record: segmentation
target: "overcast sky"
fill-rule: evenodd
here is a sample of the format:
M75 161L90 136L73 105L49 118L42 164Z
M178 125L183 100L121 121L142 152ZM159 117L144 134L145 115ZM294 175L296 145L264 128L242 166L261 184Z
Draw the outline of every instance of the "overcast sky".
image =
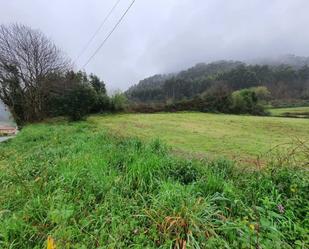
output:
M137 0L122 23L105 45L86 68L87 73L93 72L103 78L109 89L120 89L125 90L129 86L148 76L158 73L172 72L180 70L200 62L206 62L222 59L236 59L241 60L259 57L274 56L288 53L305 56L309 56L309 0ZM0 23L19 22L41 30L74 60L108 13L117 0L0 0ZM84 55L77 61L76 68L80 68L103 40L132 0L121 0L118 7Z

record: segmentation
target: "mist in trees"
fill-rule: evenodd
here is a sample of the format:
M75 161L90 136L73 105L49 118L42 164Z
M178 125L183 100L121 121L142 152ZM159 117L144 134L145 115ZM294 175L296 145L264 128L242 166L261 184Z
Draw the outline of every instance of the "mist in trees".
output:
M294 67L287 65L248 65L241 62L229 61L221 61L208 64L201 63L189 69L175 74L165 75L158 75L143 80L138 84L130 88L126 93L129 99L134 105L134 110L143 112L168 111L183 111L188 110L210 112L216 112L242 114L266 115L265 106L271 104L276 106L291 103L309 103L309 68L306 64L299 67Z
M169 101L177 101L187 99L191 99L200 94L214 87L212 86L225 84L229 89L234 91L246 88L261 86L267 87L270 92L272 99L282 100L291 99L309 99L308 90L309 92L309 67L305 65L299 68L295 68L288 65L247 65L240 62L226 61L214 62L216 63L205 64L201 63L189 69L173 75L161 75L149 78L142 81L138 84L130 88L126 93L130 100L137 102L162 103ZM157 79L157 85L155 82Z
M0 99L9 110L18 125L42 120L48 117L61 116L69 116L71 120L79 120L91 113L123 111L128 104L127 98L134 103L153 103L165 105L161 110L191 110L260 114L264 113L260 105L272 101L277 101L293 99L301 100L309 100L309 67L305 65L295 67L287 65L249 65L236 61L220 61L208 64L200 63L191 68L177 73L162 75L157 75L143 80L138 84L130 88L125 94L117 93L110 97L107 94L105 84L100 78L93 74L88 75L83 71L74 72L72 63L56 45L41 32L21 24L13 24L9 25L0 25Z

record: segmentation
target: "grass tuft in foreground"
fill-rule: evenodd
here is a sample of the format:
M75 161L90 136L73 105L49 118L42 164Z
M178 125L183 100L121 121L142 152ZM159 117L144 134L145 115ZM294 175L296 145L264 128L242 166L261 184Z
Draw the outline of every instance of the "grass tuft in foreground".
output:
M231 162L222 159L210 162L183 160L170 155L164 145L156 140L149 143L144 143L137 139L122 139L110 135L85 122L72 124L62 122L55 124L29 125L13 140L0 144L0 248L45 248L48 236L53 239L58 248L251 248L306 248L309 242L308 233L309 224L308 209L308 175L306 170L288 165L272 165L260 171L244 170L237 167Z

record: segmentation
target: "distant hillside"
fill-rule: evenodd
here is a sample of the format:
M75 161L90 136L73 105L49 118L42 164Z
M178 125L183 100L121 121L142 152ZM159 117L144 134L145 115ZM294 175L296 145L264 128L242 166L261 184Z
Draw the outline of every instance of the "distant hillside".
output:
M248 64L236 61L220 61L207 64L203 63L196 64L195 66L175 74L163 75L157 75L145 79L130 88L126 93L127 97L132 101L136 102L149 103L165 102L171 100L177 100L190 99L218 86L222 86L230 91L259 86L266 86L270 91L273 99L309 99L309 58L289 55L271 59L266 59L257 61L253 64Z
M205 63L200 63L186 70L184 70L178 73L162 75L156 75L142 80L137 84L129 88L126 93L130 100L145 102L151 101L158 102L170 97L166 95L170 90L169 83L176 81L185 83L183 84L185 85L187 81L191 85L190 89L176 98L180 98L184 97L189 98L209 88L210 81L217 76L222 73L227 72L239 66L244 65L244 63L236 61L219 61L207 64ZM178 86L179 89L184 86Z
M134 85L131 87L126 91L126 95L131 99L135 101L146 101L149 99L156 100L160 100L164 98L164 95L162 95L162 89L165 82L167 80L173 77L173 73L168 75L155 75L153 76L140 81L138 84Z

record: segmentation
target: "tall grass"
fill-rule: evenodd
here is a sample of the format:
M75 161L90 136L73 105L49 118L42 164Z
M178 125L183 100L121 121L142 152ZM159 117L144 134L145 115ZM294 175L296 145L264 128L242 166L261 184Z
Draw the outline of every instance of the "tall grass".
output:
M288 165L271 165L260 171L247 171L236 167L231 161L219 160L210 162L178 159L170 155L166 147L156 140L146 144L136 139L124 139L115 137L84 122L73 124L61 122L57 123L32 125L24 128L16 138L0 145L0 248L44 248L49 235L55 241L57 248L307 248L309 240L308 235L309 222L308 211L308 174L305 169Z

